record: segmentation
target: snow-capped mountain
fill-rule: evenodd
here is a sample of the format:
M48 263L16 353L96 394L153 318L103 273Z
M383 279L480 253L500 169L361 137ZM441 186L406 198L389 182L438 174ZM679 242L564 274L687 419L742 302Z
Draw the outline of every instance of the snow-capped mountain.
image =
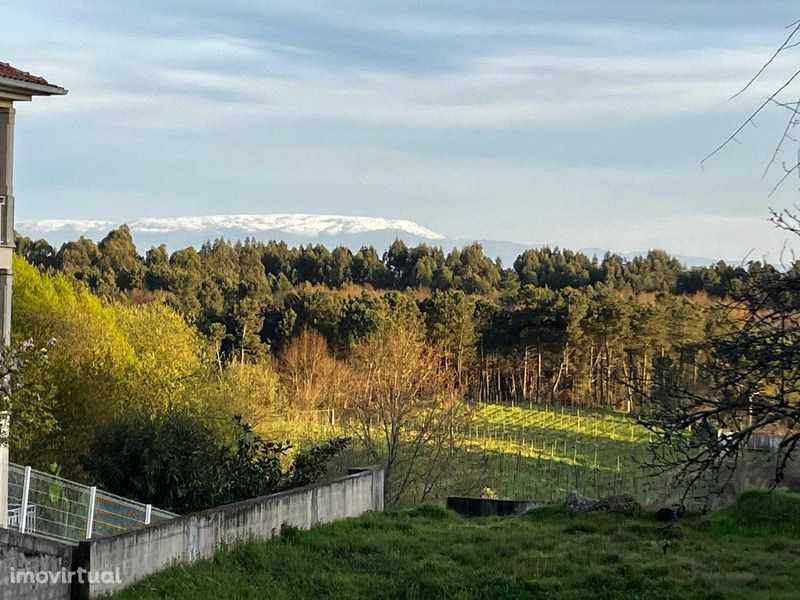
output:
M127 223L133 234L159 234L186 231L204 232L217 230L230 232L238 236L240 232L250 233L279 231L295 237L310 238L321 236L352 235L377 231L399 231L416 237L433 240L444 239L442 235L409 220L351 216L300 214L241 214L167 218L141 218ZM113 222L96 220L65 220L54 219L19 223L20 230L44 234L58 234L62 232L106 232L117 225Z
M321 243L331 248L341 244L356 250L364 245L373 245L381 252L398 237L410 244L420 243L443 244L444 236L410 220L354 216L275 213L201 216L166 218L141 218L126 222L140 251L165 243L170 250L188 246L198 247L206 241L222 237L229 240L243 239L248 237L264 241L272 239L283 240L292 245ZM28 237L45 239L56 247L67 241L83 236L99 241L111 229L119 226L118 221L49 219L17 223L17 230Z
M263 214L218 215L166 218L140 218L127 223L141 253L152 246L164 244L171 250L189 246L198 247L207 241L222 237L229 240L251 238L264 241L273 239L285 241L289 245L313 244L320 243L330 248L342 245L355 251L364 246L373 246L382 254L397 237L410 245L425 243L442 247L446 252L455 247L463 247L474 240L450 238L410 220L355 216L273 213ZM35 239L43 238L57 248L63 243L83 236L98 241L121 223L102 220L47 219L47 220L17 222L17 230L22 234ZM505 266L510 266L521 252L535 246L504 241L480 240L487 256L500 258ZM708 265L715 261L706 258L676 256L689 266ZM605 250L593 248L581 251L602 258ZM625 254L630 257L646 252Z

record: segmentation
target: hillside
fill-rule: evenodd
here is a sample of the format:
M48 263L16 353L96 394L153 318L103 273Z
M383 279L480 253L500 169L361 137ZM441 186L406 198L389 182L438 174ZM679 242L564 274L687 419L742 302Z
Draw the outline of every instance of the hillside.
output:
M213 599L322 597L331 598L544 598L565 599L636 598L659 599L683 598L712 599L796 598L797 573L800 566L800 500L797 496L751 492L741 496L733 507L706 517L690 517L668 528L647 513L635 518L592 514L572 517L557 506L540 509L519 517L467 520L437 507L423 506L408 512L375 514L302 532L289 530L281 541L253 543L220 553L213 561L172 569L148 579L114 597L120 600L168 598L200 600Z

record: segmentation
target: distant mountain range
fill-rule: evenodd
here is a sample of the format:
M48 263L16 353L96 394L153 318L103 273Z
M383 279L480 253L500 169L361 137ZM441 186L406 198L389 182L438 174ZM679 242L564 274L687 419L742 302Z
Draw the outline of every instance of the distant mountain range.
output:
M363 246L373 246L381 253L398 237L410 245L424 243L443 247L447 252L453 247L461 247L475 240L449 238L410 220L371 217L277 213L273 214L250 214L163 218L140 218L127 223L140 251L162 244L173 250L188 246L198 247L206 241L222 237L229 240L236 240L248 237L264 241L272 239L283 240L289 245L314 244L320 243L330 248L340 245L356 250ZM17 230L22 234L35 239L43 238L56 247L82 236L98 241L120 224L114 221L49 219L17 223ZM498 257L508 267L521 252L538 245L492 240L476 240L481 243L487 256ZM706 266L717 261L706 257L674 255L688 266ZM577 251L601 258L607 250L598 248L586 248ZM629 259L647 252L618 253Z

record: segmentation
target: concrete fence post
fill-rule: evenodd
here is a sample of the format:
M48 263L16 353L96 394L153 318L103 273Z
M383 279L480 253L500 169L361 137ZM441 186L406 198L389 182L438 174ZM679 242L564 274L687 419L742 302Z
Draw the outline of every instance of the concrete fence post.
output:
M9 459L8 438L10 430L10 416L8 412L0 412L0 528L8 528L8 490L9 468Z
M25 533L27 524L27 517L29 497L31 476L31 466L26 466L24 470L24 476L21 505L19 516L19 530L21 533Z
M366 472L370 472L372 485L371 494L371 510L378 512L383 512L385 501L385 484L384 477L385 473L384 469L375 465L364 467L355 467L347 469L349 475Z
M97 488L93 485L90 489L90 493L88 511L87 517L86 534L86 539L89 540L91 539L93 531L93 525L95 509L96 496Z

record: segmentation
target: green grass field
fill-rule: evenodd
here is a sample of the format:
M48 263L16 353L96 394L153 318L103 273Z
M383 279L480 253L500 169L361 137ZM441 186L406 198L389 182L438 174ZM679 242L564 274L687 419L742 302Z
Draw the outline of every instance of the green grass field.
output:
M673 491L667 478L651 478L643 471L640 464L648 455L649 433L626 415L604 411L541 406L518 406L482 404L477 409L463 449L457 452L447 478L435 495L424 499L430 501L443 500L448 495L480 495L484 488L491 488L500 498L537 499L544 502L560 501L572 488L591 496L604 496L626 492L633 494L645 505L656 505L673 499ZM341 428L330 426L328 413L313 413L311 419L276 424L276 430L286 438L310 441L341 433ZM337 460L334 471L340 472L346 467L368 460L355 447ZM420 499L412 494L407 503L412 504Z
M150 578L116 596L118 600L174 599L179 600L216 600L262 598L524 598L573 599L797 599L800 564L800 497L777 493L752 492L741 496L733 507L704 517L689 517L668 528L645 513L635 518L595 514L572 516L555 505L519 517L466 519L437 507L423 506L408 511L373 514L301 532L290 530L282 540L246 544L218 554L213 560L189 566L178 566Z

